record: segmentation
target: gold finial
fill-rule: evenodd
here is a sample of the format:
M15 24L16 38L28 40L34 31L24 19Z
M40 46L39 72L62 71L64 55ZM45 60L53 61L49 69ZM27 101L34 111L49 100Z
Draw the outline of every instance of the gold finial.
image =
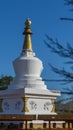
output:
M30 27L31 23L30 19L28 19L30 18L26 19L25 24L27 27Z
M23 33L23 35L25 35L24 43L23 46L23 50L32 50L32 44L30 34L31 36L32 32L30 28L31 22L29 19L26 19L25 24L26 28L25 26L25 29Z

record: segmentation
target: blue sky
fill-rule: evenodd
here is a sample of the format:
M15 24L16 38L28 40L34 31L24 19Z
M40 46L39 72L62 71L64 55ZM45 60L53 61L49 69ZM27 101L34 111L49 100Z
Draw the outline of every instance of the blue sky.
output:
M27 17L31 18L32 24L31 28L33 32L32 41L33 45L33 49L36 54L36 56L40 58L41 59L43 63L44 69L42 73L43 78L47 79L58 78L51 70L48 64L49 63L53 64L56 66L62 67L63 66L62 61L59 57L54 54L51 53L45 45L44 42L45 38L46 40L45 34L47 34L52 37L55 38L57 38L60 42L66 46L66 43L69 42L72 44L73 40L73 23L71 22L60 21L60 19L58 18L65 16L69 17L73 14L69 12L69 8L64 5L64 0L22 0L0 0L0 75L10 75L14 76L15 75L12 63L13 60L19 56L22 50L22 48L24 37L22 34L22 33L24 29L24 23ZM49 83L45 83L48 85L48 88L57 88L58 85L59 87L59 84L56 84L48 82Z

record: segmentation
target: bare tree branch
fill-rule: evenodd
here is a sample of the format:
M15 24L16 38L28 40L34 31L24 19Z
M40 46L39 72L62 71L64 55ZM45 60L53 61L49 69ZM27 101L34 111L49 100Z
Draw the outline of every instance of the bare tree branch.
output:
M45 41L44 41L47 47L54 53L60 56L61 57L62 57L69 60L70 58L70 61L65 62L65 64L72 65L73 63L73 48L68 42L66 47L65 47L59 43L60 42L56 39L54 39L50 37L47 35L46 36L47 40ZM64 85L65 84L72 83L73 81L73 71L73 67L70 67L70 68L72 71L72 72L68 72L65 68L59 69L61 68L57 68L50 64L49 64L53 72L54 72L59 75L63 78L61 81L61 83L62 81Z
M70 58L73 59L73 47L71 47L71 46L68 42L67 44L67 48L66 48L60 44L58 40L56 39L54 39L50 37L47 35L46 34L47 41L44 41L44 42L51 51L57 54L62 57L66 58Z
M61 17L60 20L72 21L73 23L73 18L69 18ZM73 11L72 9L71 11Z
M69 6L69 5L73 6L73 0L64 0L65 4Z

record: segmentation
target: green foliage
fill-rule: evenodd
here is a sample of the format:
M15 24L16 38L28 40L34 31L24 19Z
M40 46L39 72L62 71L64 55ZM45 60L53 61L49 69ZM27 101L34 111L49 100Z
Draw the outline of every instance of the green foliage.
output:
M42 128L38 127L37 130L44 130Z
M67 42L67 47L65 47L60 43L59 42L57 39L54 39L50 37L47 35L46 36L47 40L45 41L44 41L47 46L50 51L51 49L51 52L57 54L59 57L60 55L60 59L61 58L67 59L66 63L65 61L64 64L69 66L70 64L70 66L71 72L67 71L65 67L64 69L64 65L62 69L57 67L52 66L54 65L49 64L51 68L53 71L54 72L62 77L61 83L62 81L64 84L68 83L72 83L73 81L73 67L71 67L72 64L73 66L73 47L68 43Z
M34 128L31 130L43 130L43 128L39 127L38 128Z
M0 79L0 90L4 90L7 89L8 86L13 79L13 77L11 76L1 76Z

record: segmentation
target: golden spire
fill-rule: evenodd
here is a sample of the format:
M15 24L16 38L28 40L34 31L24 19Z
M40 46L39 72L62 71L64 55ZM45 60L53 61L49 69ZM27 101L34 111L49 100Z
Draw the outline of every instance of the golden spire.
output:
M32 32L30 28L31 22L29 19L26 19L25 26L26 26L24 31L23 34L24 36L25 34L25 37L23 47L23 51L26 50L32 50L32 46L31 37Z

